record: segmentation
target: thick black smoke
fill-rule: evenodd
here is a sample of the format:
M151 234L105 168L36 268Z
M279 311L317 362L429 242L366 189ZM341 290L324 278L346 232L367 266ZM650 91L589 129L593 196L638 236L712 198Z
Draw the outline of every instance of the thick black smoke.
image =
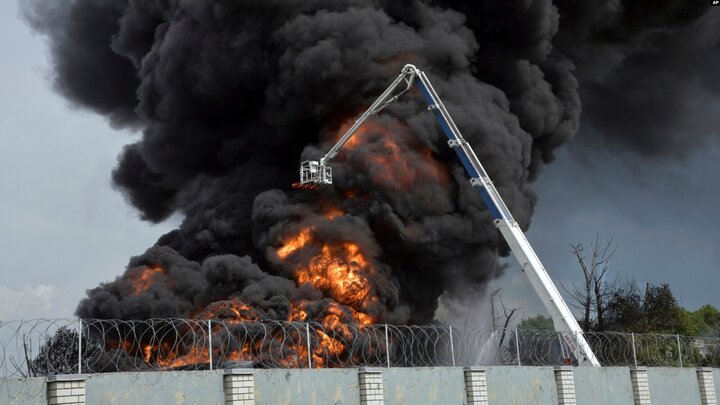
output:
M568 91L582 99L584 142L591 145L601 143L651 158L681 158L705 146L708 141L720 133L720 74L720 9L710 6L710 1L642 1L520 0L497 2L485 1L475 2L444 0L444 4L462 12L468 17L468 25L477 35L481 49L491 51L478 58L479 75L483 80L505 89L524 128L535 134L539 132L527 122L540 123L533 106L540 97L533 89L549 83L557 92ZM547 53L556 63L549 66L538 56ZM556 113L542 109L548 119L555 119ZM534 75L545 76L545 80L527 80ZM497 63L498 59L506 61L512 68ZM558 67L571 73L571 81ZM570 135L576 130L577 126L567 128ZM567 107L579 109L579 104L573 103ZM488 14L498 17L489 20Z
M334 162L335 187L312 196L287 187L296 179L299 158L318 158L337 138L338 133L410 62L425 70L521 225L528 227L536 197L527 185L553 157L553 151L573 137L579 127L583 95L589 124L606 137L645 153L677 153L680 143L697 138L713 126L692 120L691 132L680 135L669 114L684 84L703 91L672 112L706 114L709 107L692 104L719 91L717 79L708 77L718 62L717 51L700 67L699 52L718 48L717 14L679 2L653 3L548 1L294 0L197 1L77 0L69 2L37 1L24 9L29 23L49 38L57 90L70 100L107 117L113 125L142 129L143 139L123 149L112 179L146 220L159 221L178 211L186 217L179 229L164 236L144 254L132 259L124 276L90 291L77 310L78 316L106 318L192 316L219 301L234 299L251 306L261 318L287 319L292 303L308 300L310 317L320 317L335 301L388 322L426 322L432 320L440 295L464 285L482 284L499 275L498 255L506 253L489 215L416 92L407 95L368 124L368 130ZM376 298L358 306L330 290L296 282L296 269L318 255L323 244L358 244L375 270L362 269ZM276 252L290 238L307 228L313 229L314 243L285 261ZM163 268L147 289L136 290L137 278L153 265ZM334 209L345 213L331 218L326 213Z
M561 10L567 10L568 18L563 20L557 42L559 48L576 63L576 74L582 84L581 91L584 109L583 123L594 133L590 141L600 136L618 149L627 149L648 158L683 158L717 140L720 134L720 77L717 73L720 69L720 7L709 7L710 1L633 1L601 3L600 2L560 1Z

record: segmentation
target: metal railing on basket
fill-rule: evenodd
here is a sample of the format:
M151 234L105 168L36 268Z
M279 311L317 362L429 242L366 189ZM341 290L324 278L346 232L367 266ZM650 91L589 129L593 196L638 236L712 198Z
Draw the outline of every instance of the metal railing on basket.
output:
M100 373L124 371L191 370L235 367L274 368L412 367L499 365L541 366L578 364L568 343L557 332L512 329L500 330L459 328L443 325L406 326L402 325L363 325L306 323L273 321L251 322L170 318L142 320L46 319L0 322L0 377L7 378L79 373ZM584 335L601 364L611 366L665 366L688 367L720 365L720 339L657 334L642 334L611 332L589 332Z

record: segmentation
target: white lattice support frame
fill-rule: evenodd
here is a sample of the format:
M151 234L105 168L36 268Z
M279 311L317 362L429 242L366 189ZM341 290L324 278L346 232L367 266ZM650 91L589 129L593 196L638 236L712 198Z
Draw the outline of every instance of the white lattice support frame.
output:
M558 398L558 405L576 405L576 397L574 381L573 367L566 366L555 367L554 372Z
M634 401L635 405L651 405L651 401L649 389L648 376L646 367L630 367L630 373L633 390Z
M255 405L254 386L254 373L253 369L243 368L224 369L224 380L223 384L225 397L225 405Z
M466 367L464 371L465 387L468 405L488 405L487 382L485 369L480 367Z
M87 376L83 374L72 374L70 375L52 375L47 377L47 405L61 404L74 405L84 405L86 402L86 386L85 381Z
M382 368L360 368L358 371L360 398L360 405L383 405L384 403L383 383Z
M717 401L712 370L712 368L706 367L700 367L696 369L702 404L703 405L717 405Z

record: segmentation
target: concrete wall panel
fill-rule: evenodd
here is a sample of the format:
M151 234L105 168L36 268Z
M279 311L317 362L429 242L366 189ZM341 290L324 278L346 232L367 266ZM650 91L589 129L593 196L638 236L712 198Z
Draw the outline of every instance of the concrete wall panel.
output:
M223 370L196 371L88 374L86 381L87 404L223 404ZM358 369L292 370L272 369L268 370L254 370L256 404L337 404L358 405L360 401ZM399 368L381 369L385 403L389 405L418 404L461 404L466 403L463 368ZM554 371L551 367L508 367L486 367L489 405L541 404L557 405L557 396ZM629 368L623 367L590 368L573 368L575 392L578 404L596 405L605 404L629 405L633 403L632 390ZM695 368L647 368L652 405L700 404L700 393ZM0 405L46 404L46 378L0 379ZM720 369L713 369L716 392L720 398Z
M358 405L360 400L359 390L358 369L268 369L266 370L255 370L255 396L256 404L288 405L292 404L309 405L331 404L336 405Z
M46 378L42 377L33 377L35 378L17 379L0 379L0 404L17 405L44 404L47 402L46 395Z
M385 397L385 405L436 404L463 404L466 399L464 380L464 373L462 368L436 367L438 368L391 368L382 370Z
M713 376L715 390L717 399L720 399L720 369L716 368L713 368L712 372Z
M140 404L174 404L178 405L193 404L224 404L223 377L223 371L213 371L175 371L153 372L119 373L95 374L89 375L86 381L86 398L87 404L105 404L109 405Z
M577 403L585 405L605 405L609 404L624 405L634 405L633 391L628 367L605 367L601 368L589 367L577 367L573 369Z
M648 381L651 401L653 405L701 404L700 391L695 368L648 368Z
M508 366L506 367L490 367L486 368L489 405L557 405L557 392L553 367L518 367Z

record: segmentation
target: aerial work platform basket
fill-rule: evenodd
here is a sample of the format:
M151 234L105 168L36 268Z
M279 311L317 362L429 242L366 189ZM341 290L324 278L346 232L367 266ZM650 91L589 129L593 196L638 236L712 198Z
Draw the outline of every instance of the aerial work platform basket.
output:
M300 182L292 184L294 188L307 189L316 189L323 185L327 185L332 184L332 167L324 165L317 161L302 161L300 168Z

